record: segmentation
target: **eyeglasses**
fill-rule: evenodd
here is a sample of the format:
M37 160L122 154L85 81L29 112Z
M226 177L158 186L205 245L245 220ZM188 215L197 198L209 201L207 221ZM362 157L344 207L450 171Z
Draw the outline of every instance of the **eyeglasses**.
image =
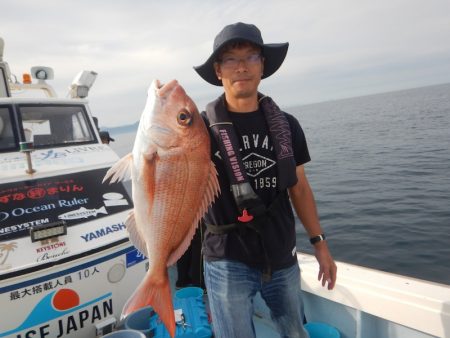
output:
M234 69L238 67L241 61L245 62L245 64L252 66L257 64L261 61L262 57L260 53L255 53L247 56L243 58L240 58L232 56L227 56L218 61L224 68Z

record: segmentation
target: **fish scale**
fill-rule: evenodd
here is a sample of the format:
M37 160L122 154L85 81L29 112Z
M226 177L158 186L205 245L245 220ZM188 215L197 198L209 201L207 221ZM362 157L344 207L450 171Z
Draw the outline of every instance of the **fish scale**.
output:
M185 165L176 165L181 164L179 161L174 163L162 163L157 167L161 172L161 179L157 178L158 184L155 190L155 195L159 196L158 200L161 202L153 205L151 217L151 222L154 227L159 230L165 235L173 234L178 229L176 229L180 216L188 217L189 216L182 212L182 203L185 197L187 186L188 188L188 173L185 169ZM174 171L179 178L176 180L170 180L171 175L169 171ZM163 224L155 224L160 221Z
M167 224L159 228L166 229L163 233L171 237L171 242L174 247L178 247L184 239L185 224L191 224L190 235L188 236L193 236L195 228L196 220L198 213L199 206L201 206L202 196L206 194L206 191L198 190L199 196L190 196L192 191L195 191L194 187L206 185L198 183L209 173L198 170L197 165L190 159L189 166L180 161L169 164L171 169L175 172L179 179L175 181L171 180L161 180L161 186L167 194L166 210L165 214L167 218ZM173 259L168 261L168 266L174 263ZM155 219L162 219L162 217L155 217ZM159 194L156 190L155 194ZM167 193L169 190L171 194Z

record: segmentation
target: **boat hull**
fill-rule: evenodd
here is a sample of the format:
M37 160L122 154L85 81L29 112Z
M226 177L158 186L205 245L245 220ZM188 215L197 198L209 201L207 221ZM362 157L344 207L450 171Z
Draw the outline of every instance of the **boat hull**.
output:
M73 147L36 151L33 155L37 170L35 175L24 175L21 167L15 165L22 162L22 156L12 153L4 154L2 158L4 165L16 168L15 174L9 171L9 177L2 176L0 185L0 337L28 338L33 337L95 337L106 333L119 325L119 317L125 303L144 276L148 265L146 258L139 253L129 241L124 222L133 205L128 189L122 183L112 184L102 184L102 180L109 167L109 162L119 159L106 145L83 145ZM59 227L65 231L60 235L42 239L34 238L41 229L45 235L54 227ZM55 162L46 158L38 161L47 153L60 156ZM65 169L54 166L61 166L60 157L74 165L63 164Z
M307 322L322 322L338 329L342 338L417 338L450 337L450 286L385 272L342 262L336 262L338 269L338 277L336 287L331 291L321 286L317 278L319 267L314 256L298 252L297 255L301 272L301 286ZM255 318L276 330L271 322L269 310L260 296L255 301ZM270 335L271 338L280 337L277 335Z
M20 275L2 282L0 289L0 316L1 320L0 331L0 337L93 337L106 333L118 324L118 319L123 306L132 291L137 285L145 273L147 266L147 260L126 240L114 243L81 257L46 269Z

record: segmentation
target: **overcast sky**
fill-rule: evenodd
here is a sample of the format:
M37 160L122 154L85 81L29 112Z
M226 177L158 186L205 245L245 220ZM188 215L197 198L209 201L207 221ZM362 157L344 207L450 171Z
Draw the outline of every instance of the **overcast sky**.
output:
M277 73L262 81L260 90L275 99L280 106L284 107L395 90L450 82L450 0L292 0L287 1L227 0L196 1L192 0L112 0L108 1L82 0L73 1L27 0L2 1L0 16L0 35L5 41L4 59L9 63L11 71L19 77L35 65L52 66L55 72L53 83L58 93L64 97L73 78L80 70L93 70L99 74L90 94L91 113L99 118L101 126L116 126L132 123L138 120L145 102L148 87L153 79L157 78L164 82L177 78L200 109L222 92L219 87L209 85L196 74L192 66L202 64L210 54L214 37L225 25L239 21L255 24L261 29L265 43L290 42L287 59Z

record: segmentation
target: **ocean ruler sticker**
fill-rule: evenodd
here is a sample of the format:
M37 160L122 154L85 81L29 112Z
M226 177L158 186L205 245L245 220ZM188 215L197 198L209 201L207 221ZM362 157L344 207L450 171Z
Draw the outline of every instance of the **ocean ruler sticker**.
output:
M15 239L29 235L29 229L32 227L64 220L69 227L84 222L114 214L132 208L132 201L122 183L101 183L108 168L103 168L86 172L82 172L34 180L30 180L0 185L0 241Z

